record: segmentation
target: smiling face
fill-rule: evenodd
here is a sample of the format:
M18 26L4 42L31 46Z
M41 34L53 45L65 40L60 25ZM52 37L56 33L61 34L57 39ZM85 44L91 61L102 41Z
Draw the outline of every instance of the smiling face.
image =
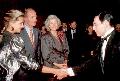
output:
M58 27L58 23L56 19L51 19L49 23L50 30L52 31L56 31L57 30L59 26Z
M70 25L70 26L72 29L76 29L77 25L76 21L73 21Z
M93 26L90 25L87 29L89 33L90 31L90 33L93 32Z
M5 30L5 31L9 31L11 33L20 33L20 32L23 27L23 23L24 19L23 20L24 15L21 11L12 9L13 10L11 10L7 12L5 17L4 18L5 22L4 20Z
M23 17L18 17L17 21L11 21L10 23L11 27L15 28L14 29L13 32L16 33L20 33L20 32L23 27Z

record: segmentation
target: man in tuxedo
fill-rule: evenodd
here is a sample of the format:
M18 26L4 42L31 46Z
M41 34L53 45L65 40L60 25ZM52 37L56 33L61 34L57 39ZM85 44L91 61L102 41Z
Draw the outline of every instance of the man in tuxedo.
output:
M103 41L102 40L102 45L100 49L101 50L100 53L99 59L101 66L101 70L103 74L105 80L120 80L119 76L120 72L120 68L119 70L120 66L119 67L120 63L120 42L119 33L116 32L113 26L114 22L113 24L113 15L107 12L102 12L104 13L101 13L97 16L95 16L93 24L93 28L95 31L98 37L99 35Z
M89 80L98 81L109 80L113 80L115 81L120 80L119 76L120 74L120 36L118 32L117 34L113 26L113 17L110 13L106 12L103 12L98 15L94 17L93 25L93 29L94 29L97 35L101 37L102 41L100 41L97 48L94 52L93 54L93 58L89 59L80 65L79 66L75 66L72 68L75 74L76 72L76 74L80 72L83 73L85 73L87 70L87 74L84 74L87 76L81 77L83 76L79 76L83 79L83 81Z
M82 34L80 30L76 21L74 20L73 19L70 23L70 25L69 29L65 32L66 34L67 39L70 51L68 58L69 62L68 60L68 65L70 66L74 66L79 64L79 61L77 60L79 60L81 56L80 57L81 52L80 54L82 47L81 49L82 45L81 46L82 42Z
M81 64L82 60L83 61L82 53L83 49L83 33L79 27L79 24L77 24L76 20L71 20L70 23L68 30L65 32L66 34L67 39L70 51L68 57L68 66L72 66L73 67L78 65ZM68 78L68 81L72 81L73 80L78 81L79 79L79 75L76 76L71 78Z

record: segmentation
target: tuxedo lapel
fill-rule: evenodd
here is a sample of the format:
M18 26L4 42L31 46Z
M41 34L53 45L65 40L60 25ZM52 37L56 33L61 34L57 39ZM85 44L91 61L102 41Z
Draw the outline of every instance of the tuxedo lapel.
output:
M113 55L110 55L109 51L110 53L112 49L113 44L112 46L114 37L115 34L115 31L112 32L107 44L105 51L105 57L104 61L106 64L109 59L109 57Z

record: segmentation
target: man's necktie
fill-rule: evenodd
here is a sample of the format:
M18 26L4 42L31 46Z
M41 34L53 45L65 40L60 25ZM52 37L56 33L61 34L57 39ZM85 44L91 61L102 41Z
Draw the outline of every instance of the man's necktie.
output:
M73 39L74 39L76 31L74 28L73 33Z
M34 39L32 30L30 30L30 32L29 37L32 44L33 47L34 45Z

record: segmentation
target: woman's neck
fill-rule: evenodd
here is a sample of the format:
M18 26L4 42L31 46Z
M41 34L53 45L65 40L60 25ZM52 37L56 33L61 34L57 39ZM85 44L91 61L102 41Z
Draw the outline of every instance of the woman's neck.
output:
M10 29L7 29L5 30L11 33L14 34L14 31Z
M55 37L57 37L57 31L51 31L51 34Z
M89 35L92 35L94 33L92 32L88 32Z

